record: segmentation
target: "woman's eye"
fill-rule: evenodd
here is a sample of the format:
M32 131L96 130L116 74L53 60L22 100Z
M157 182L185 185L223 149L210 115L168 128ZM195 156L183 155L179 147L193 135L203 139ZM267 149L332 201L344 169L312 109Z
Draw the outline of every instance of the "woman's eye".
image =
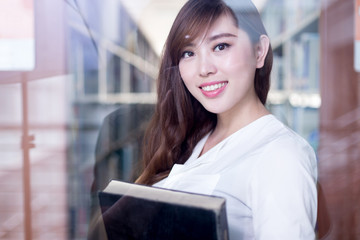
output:
M193 56L195 54L193 52L189 51L185 51L184 53L183 51L182 58L188 58Z
M222 51L230 46L230 45L226 43L223 43L216 45L214 49L214 51Z

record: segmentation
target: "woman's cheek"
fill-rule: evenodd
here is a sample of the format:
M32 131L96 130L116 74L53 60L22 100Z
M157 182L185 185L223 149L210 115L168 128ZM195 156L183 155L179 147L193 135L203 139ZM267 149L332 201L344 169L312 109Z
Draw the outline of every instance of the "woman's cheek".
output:
M180 75L182 79L186 86L187 86L189 77L188 74L189 76L189 72L186 66L186 62L185 64L183 63L184 64L179 64L179 67Z

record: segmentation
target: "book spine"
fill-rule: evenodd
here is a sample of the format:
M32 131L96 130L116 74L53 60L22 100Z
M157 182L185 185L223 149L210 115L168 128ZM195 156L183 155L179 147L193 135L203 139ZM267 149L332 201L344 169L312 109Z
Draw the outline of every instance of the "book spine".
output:
M229 238L228 225L227 221L226 208L225 204L224 204L220 211L219 218L218 223L219 221L218 230L218 239L221 240L228 240Z

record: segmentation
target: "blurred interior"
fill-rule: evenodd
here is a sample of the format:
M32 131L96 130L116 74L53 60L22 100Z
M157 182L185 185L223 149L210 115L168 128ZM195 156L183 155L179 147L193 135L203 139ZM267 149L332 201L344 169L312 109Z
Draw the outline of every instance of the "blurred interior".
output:
M93 228L92 223L99 213L97 193L106 186L110 179L133 181L137 174L137 168L142 149L141 139L156 102L156 77L163 44L176 13L186 0L2 0L0 6L0 201L0 239L104 239L101 227ZM319 167L319 188L318 239L360 239L360 8L360 0L253 0L262 15L274 52L274 63L271 88L267 105L268 109L282 121L304 137L317 152Z

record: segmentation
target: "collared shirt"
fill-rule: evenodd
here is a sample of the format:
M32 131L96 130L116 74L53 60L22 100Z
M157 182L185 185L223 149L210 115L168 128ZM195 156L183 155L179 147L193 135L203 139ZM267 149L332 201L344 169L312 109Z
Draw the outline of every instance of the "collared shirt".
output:
M229 229L230 240L251 239L264 239L268 240L275 239L315 239L315 229L317 210L317 163L315 153L309 144L302 138L284 125L272 115L266 115L245 126L222 141L204 154L199 156L209 135L205 136L196 146L191 156L183 165L175 164L168 177L153 186L196 193L220 196L225 198Z

